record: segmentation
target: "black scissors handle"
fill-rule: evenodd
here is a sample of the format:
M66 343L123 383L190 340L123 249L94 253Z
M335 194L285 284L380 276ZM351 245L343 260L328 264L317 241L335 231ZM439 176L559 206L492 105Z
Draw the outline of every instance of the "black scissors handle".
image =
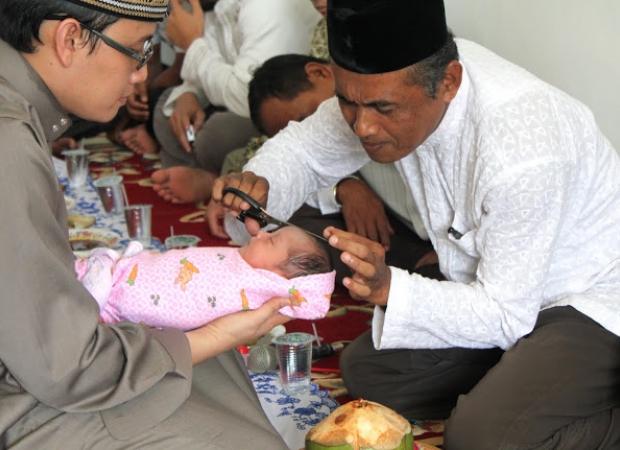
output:
M223 194L231 193L232 194L240 197L250 205L250 209L243 211L239 212L237 219L244 223L247 216L248 217L255 220L259 223L261 229L268 225L268 222L263 215L263 210L260 204L253 198L246 193L238 189L230 187L223 188Z

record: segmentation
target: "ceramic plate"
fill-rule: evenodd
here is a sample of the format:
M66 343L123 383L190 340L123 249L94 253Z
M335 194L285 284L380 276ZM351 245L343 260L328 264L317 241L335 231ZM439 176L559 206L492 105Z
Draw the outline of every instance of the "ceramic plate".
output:
M73 208L76 204L76 200L70 197L65 195L64 197L66 206L66 209L69 210Z
M74 253L79 258L86 258L92 249L100 247L108 247L113 248L121 241L121 236L114 232L104 229L91 228L82 230L78 229L69 230L69 240Z

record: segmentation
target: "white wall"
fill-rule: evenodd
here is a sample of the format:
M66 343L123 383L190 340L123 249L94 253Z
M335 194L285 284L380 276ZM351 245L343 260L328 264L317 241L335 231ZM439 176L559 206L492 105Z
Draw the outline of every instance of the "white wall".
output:
M602 131L620 153L620 34L620 0L445 0L448 23L455 35L477 42L526 69L585 103L593 112Z

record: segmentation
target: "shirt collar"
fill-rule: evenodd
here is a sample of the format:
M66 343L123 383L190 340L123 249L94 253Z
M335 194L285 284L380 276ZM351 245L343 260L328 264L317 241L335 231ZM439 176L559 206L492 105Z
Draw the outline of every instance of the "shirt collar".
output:
M57 139L71 126L72 122L66 113L38 74L21 54L1 39L0 41L0 77L4 78L10 86L21 94L34 108L42 125L47 141L51 142Z

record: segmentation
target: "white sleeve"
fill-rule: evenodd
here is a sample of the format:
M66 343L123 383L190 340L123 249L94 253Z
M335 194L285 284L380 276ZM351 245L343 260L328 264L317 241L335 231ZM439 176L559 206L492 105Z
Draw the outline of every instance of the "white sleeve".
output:
M306 200L310 194L323 187L332 186L341 179L356 171L369 160L358 139L343 118L336 97L322 103L314 114L300 122L290 122L286 128L265 143L243 169L264 177L269 181L269 189L267 212L283 220L287 220Z
M210 103L225 107L230 111L243 117L249 117L248 97L248 84L251 80L253 71L266 60L278 54L293 53L309 53L312 30L320 18L310 3L306 0L280 0L245 0L239 12L237 26L232 36L226 38L241 40L237 55L222 55L221 50L204 39L196 40L187 50L181 75L184 80L201 87ZM221 42L219 47L226 48Z
M321 188L310 195L306 202L306 203L315 208L319 209L323 215L336 213L340 212L341 208L336 201L334 197L334 192L335 184L327 187Z
M209 102L201 87L187 81L173 88L163 107L162 112L166 117L170 117L173 113L177 99L186 93L193 93L197 98L200 105L205 109L209 104Z

